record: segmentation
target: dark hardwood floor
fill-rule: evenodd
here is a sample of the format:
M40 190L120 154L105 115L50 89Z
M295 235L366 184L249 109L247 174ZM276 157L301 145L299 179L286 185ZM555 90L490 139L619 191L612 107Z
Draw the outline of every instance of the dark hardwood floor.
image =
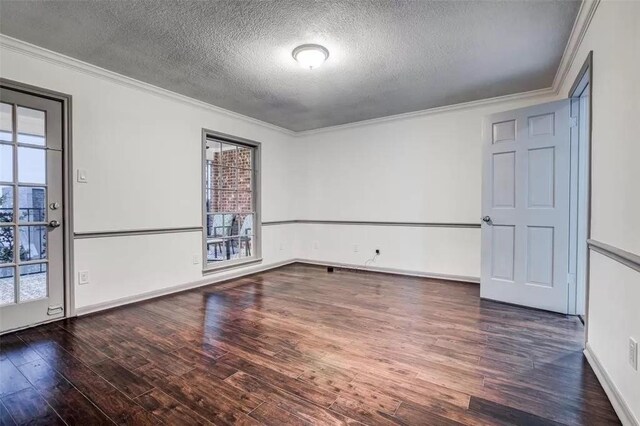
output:
M79 318L42 326L1 337L0 423L4 424L201 424L412 424L416 425L485 424L620 424L599 383L582 355L583 325L575 318L479 300L478 285L379 274L338 271L332 274L319 267L293 265L217 286L210 286Z

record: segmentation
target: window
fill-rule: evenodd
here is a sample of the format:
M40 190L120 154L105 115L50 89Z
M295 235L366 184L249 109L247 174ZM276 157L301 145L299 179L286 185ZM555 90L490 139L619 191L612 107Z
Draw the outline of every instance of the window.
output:
M203 134L204 153L203 157L204 209L204 249L205 269L207 270L253 262L260 260L260 246L259 195L257 191L259 187L259 147L258 143L205 130Z

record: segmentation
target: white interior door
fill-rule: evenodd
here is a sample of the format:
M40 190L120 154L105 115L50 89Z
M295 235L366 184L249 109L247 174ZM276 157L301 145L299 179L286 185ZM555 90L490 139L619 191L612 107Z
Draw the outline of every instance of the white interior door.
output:
M60 102L1 87L0 92L0 333L63 317L64 291L63 210L63 199L62 106Z
M482 244L481 297L494 300L564 313L568 310L569 208L570 147L570 100L554 102L490 115L484 120L483 143Z

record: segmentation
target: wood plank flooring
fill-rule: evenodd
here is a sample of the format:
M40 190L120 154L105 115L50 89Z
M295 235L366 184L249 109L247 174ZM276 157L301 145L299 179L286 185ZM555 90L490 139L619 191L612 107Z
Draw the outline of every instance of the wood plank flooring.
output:
M575 318L479 300L478 285L370 273L339 271L330 274L323 268L306 265L291 265L217 286L209 286L71 320L58 322L1 337L0 347L0 424L156 424L185 425L232 424L255 425L363 424L456 425L620 424L596 377L582 356L583 325Z

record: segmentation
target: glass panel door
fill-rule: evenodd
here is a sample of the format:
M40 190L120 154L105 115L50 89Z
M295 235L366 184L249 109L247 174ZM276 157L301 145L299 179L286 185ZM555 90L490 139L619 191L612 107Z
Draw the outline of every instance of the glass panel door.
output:
M62 106L60 102L8 89L3 87L0 94L0 332L16 329L63 316L64 286L63 280L62 169Z

